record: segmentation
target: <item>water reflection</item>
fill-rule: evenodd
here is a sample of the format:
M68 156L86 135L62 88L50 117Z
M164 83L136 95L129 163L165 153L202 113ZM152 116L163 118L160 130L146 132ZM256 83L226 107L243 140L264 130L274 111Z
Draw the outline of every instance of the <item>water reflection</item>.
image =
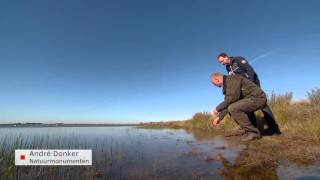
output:
M232 163L225 158L222 154L218 154L215 158L223 164L223 168L219 169L218 172L221 175L226 179L240 179L238 180L245 179L243 180L252 179L268 179L272 180L274 179L278 179L277 170L277 166L264 166L258 165L260 166L253 165L247 164L249 165L241 165L241 166L236 162L237 163ZM241 161L242 156L240 155L236 161Z

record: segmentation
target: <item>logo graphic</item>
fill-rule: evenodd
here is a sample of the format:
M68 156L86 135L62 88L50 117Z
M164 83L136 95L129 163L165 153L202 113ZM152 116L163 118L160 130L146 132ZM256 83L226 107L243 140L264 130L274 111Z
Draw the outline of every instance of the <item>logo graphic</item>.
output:
M20 160L25 160L25 155L20 155Z

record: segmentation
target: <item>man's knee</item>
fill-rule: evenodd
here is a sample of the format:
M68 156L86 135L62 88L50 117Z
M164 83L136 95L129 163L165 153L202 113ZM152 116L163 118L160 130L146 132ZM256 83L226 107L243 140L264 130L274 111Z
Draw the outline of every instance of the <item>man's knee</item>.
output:
M235 112L239 112L239 110L238 106L234 105L236 104L232 104L228 106L228 110L231 114Z

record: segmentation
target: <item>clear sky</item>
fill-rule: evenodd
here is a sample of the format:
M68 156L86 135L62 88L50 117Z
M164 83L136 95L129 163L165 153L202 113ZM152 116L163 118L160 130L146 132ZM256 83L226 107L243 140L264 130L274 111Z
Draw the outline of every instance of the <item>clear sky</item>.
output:
M306 91L319 86L320 48L320 1L316 0L269 0L261 1L251 0L233 1L203 0L84 0L51 0L13 1L0 1L0 123L21 122L30 122L127 123L148 121L185 119L200 111L211 111L223 98L221 90L211 85L209 75L214 71L226 72L224 67L217 62L216 57L220 52L226 52L233 56L240 55L246 57L258 73L264 90L269 93L273 91L280 93L292 90L296 99L306 98Z

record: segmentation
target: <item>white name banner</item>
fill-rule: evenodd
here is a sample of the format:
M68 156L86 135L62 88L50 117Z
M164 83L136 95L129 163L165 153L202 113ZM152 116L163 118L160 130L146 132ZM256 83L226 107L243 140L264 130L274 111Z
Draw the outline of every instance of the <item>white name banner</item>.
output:
M15 152L15 165L18 166L83 166L92 165L92 150L84 149L86 150L80 149L27 149L16 149Z

